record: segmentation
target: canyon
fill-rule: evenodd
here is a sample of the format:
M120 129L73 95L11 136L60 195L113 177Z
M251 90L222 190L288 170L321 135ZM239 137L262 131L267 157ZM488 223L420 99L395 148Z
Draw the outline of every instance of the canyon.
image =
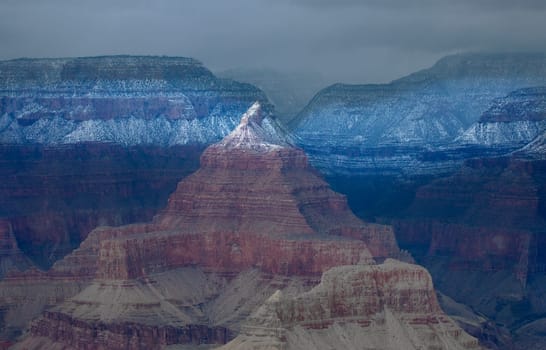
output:
M498 135L496 147L492 147L491 140L469 142L474 134L482 130L484 124L478 122L484 113L494 114L495 107L508 107L509 103L497 101L504 98L516 105L526 101L525 93L513 92L519 89L546 86L546 54L505 54L467 53L444 57L431 67L414 73L387 84L354 85L336 84L319 91L291 123L294 134L298 137L298 145L308 152L312 164L322 172L331 176L382 174L398 176L413 176L445 174L456 170L465 159L485 155L501 155L522 145L517 143L537 132L536 125L522 118L517 128L509 127L504 130L481 131L482 136L486 133L504 132L516 135ZM536 95L528 91L531 100L541 100L540 92ZM501 144L501 137L514 143ZM515 119L512 125L518 124Z
M453 348L479 346L451 322L450 317L489 348L540 349L544 342L543 332L545 183L544 146L545 58L539 54L463 54L446 57L432 67L385 85L333 85L319 92L298 115L275 115L277 109L263 92L249 84L218 78L196 60L186 58L119 56L70 59L24 59L0 62L0 194L0 278L0 338L8 343L23 338L20 348L138 347L151 348L235 341L238 346L254 337L287 348L331 340L339 345L346 336L371 343L384 341L371 334L427 334L409 320L414 317L426 318L435 335L428 338L448 340ZM392 313L391 305L350 321L339 314L325 323L311 311L309 322L298 323L275 316L304 297L326 305L321 295L330 293L320 283L332 271L352 277L356 270L379 271L392 268L413 272L413 266L384 259L413 260L430 270L444 315L427 284L426 305L434 305L426 315ZM241 116L254 101L259 101L258 115L240 123ZM252 328L274 317L275 327ZM398 340L419 345L413 337ZM439 324L448 327L447 335L437 328ZM431 279L420 272L419 281ZM362 329L362 339L354 334Z
M381 312L381 307L388 307L388 316L415 312L397 326L403 329L414 327L405 323L426 325L440 323L443 327L426 332L422 329L417 337L424 344L439 336L440 344L459 343L478 348L478 341L465 333L438 308L429 274L422 268L390 259L412 259L398 248L392 226L364 223L352 214L343 196L332 191L308 164L305 154L292 146L257 102L243 116L237 128L222 140L206 149L201 156L200 169L180 182L163 209L150 223L98 228L91 232L78 248L54 265L43 277L53 283L66 283L75 292L43 312L31 322L28 333L13 349L63 348L114 349L132 348L157 349L176 344L224 344L244 330L240 324L255 311L267 306L279 291L295 297L312 289L324 276L319 289L334 275L357 283L354 294L339 294L340 302L332 312L332 317L342 317L351 313L353 299L367 311L367 303L372 303L365 315ZM386 285L375 291L373 280L386 280ZM1 289L17 276L13 274L0 284ZM391 293L387 300L382 300L383 290ZM322 300L310 298L311 307ZM308 322L319 324L326 316ZM367 299L367 295L377 298L375 303ZM338 271L337 266L354 265ZM355 293L369 287L368 293Z

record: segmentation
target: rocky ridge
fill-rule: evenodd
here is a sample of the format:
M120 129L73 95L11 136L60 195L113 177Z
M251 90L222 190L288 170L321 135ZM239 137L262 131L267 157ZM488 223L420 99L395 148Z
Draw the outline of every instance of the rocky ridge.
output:
M244 323L240 335L220 349L357 349L363 346L380 349L480 349L478 341L467 334L442 312L438 304L432 285L432 280L424 268L389 259L380 265L367 265L335 267L323 274L320 284L309 291L295 296L284 296L280 290L275 293Z
M279 287L295 293L308 289L323 272L335 266L364 263L400 255L391 227L364 223L351 213L343 196L335 193L309 168L304 152L289 146L291 142L279 135L259 105L255 103L243 117L239 126L222 141L208 148L202 155L200 169L179 183L177 190L172 194L166 207L150 223L94 230L74 252L55 264L48 274L67 281L70 276L90 276L82 290L43 314L31 324L29 336L19 345L23 348L38 348L48 341L70 347L105 348L122 348L139 343L145 348L160 348L167 345L186 342L193 344L225 342L238 328L239 323ZM243 290L263 290L245 302ZM194 288L199 297L187 293Z
M544 209L546 174L546 165L543 158L512 156L501 158L467 160L463 168L454 175L435 180L418 190L413 202L395 226L398 241L403 248L409 250L417 261L430 270L439 291L464 304L505 328L504 332L517 335L521 326L529 322L543 319L544 304L538 300L545 294L543 285L545 268L544 231L546 216ZM498 348L507 348L506 339L496 339Z
M0 62L0 143L36 143L50 145L85 142L112 142L126 145L149 144L164 146L187 144L208 144L217 141L227 134L237 125L239 117L254 100L261 100L266 109L270 107L264 94L252 85L217 78L199 62L191 58L139 56L106 56L62 59L22 59Z
M458 142L488 146L512 148L524 146L532 141L546 130L546 88L541 87L517 90L511 93L506 97L495 100L494 104L481 116L479 121L471 127L462 135L458 138Z
M60 147L49 147L38 145L0 145L0 172L2 179L0 186L0 220L6 222L19 249L34 265L42 269L47 269L56 261L72 251L96 226L119 225L150 220L164 204L180 179L197 169L202 147L179 146L167 148L152 146L123 147L115 144L93 143L89 144L67 145Z
M443 58L432 67L383 85L355 85L335 84L319 92L298 116L292 125L299 145L308 152L312 164L323 172L334 175L376 173L411 175L423 173L435 174L453 170L468 156L485 155L491 151L477 145L462 145L455 141L489 109L494 101L520 88L544 86L546 82L546 56L542 54L460 54ZM527 125L524 121L519 129L520 138L536 132L534 125ZM501 148L497 154L507 151Z

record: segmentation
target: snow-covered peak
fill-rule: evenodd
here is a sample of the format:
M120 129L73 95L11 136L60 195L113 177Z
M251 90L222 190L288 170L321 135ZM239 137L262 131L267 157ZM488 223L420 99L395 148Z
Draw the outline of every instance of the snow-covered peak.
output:
M243 115L241 119L240 125L248 125L251 120L254 123L261 124L263 119L263 113L261 105L257 100Z
M277 149L291 146L284 135L263 110L260 102L255 102L242 116L240 124L227 136L217 145L229 149L239 148L246 149L258 152L268 152Z

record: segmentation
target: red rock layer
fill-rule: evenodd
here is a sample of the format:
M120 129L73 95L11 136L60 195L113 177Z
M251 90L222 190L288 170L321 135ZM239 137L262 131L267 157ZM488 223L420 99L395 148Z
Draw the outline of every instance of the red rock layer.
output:
M273 129L263 125L259 105L255 104L243 117L241 125L221 142L208 148L201 157L201 169L180 182L176 190L170 197L166 208L155 217L152 223L113 228L104 227L96 230L81 244L80 248L54 266L53 271L68 274L79 271L86 276L96 270L97 279L122 280L135 279L181 267L198 267L208 272L232 275L251 269L257 269L266 274L279 275L316 276L334 266L369 262L373 257L382 258L398 255L399 251L391 227L366 224L355 217L349 209L344 197L332 191L324 181L309 167L305 154L300 150L291 147L278 136L269 134ZM60 340L69 344L94 323L79 316L77 309L68 308L52 318L63 319L62 323L43 321L31 336L53 336L56 342L59 334L68 334ZM106 343L113 348L132 342L133 328L124 322L125 314L120 314L109 328L120 329L123 340ZM156 330L142 330L147 338L141 342L152 346L162 343L163 331ZM83 336L90 349L101 345L102 334L93 333ZM70 329L58 330L71 324L75 325ZM188 340L182 337L176 341ZM138 329L143 325L133 325Z
M30 330L34 337L46 337L60 343L67 347L90 350L95 349L161 349L168 345L181 343L186 344L223 344L233 337L230 330L223 327L209 327L202 325L188 325L184 328L164 326L160 327L135 323L111 323L95 322L87 323L62 313L46 311L40 319L32 323Z
M366 266L348 266L334 268L323 275L321 283L314 291L303 295L295 299L280 310L279 317L284 324L309 323L324 321L331 323L335 318L358 317L368 318L386 309L398 314L416 314L409 322L426 322L429 318L433 324L441 321L434 319L433 315L442 313L437 300L429 273L423 267L388 260L386 264ZM448 320L443 314L440 319ZM430 317L422 317L428 313Z
M81 144L47 148L36 145L0 145L0 216L9 222L14 236L19 243L19 247L28 257L42 268L46 268L78 246L91 230L100 225L119 225L150 220L164 204L179 180L198 167L198 158L202 149L191 147L176 147L165 149L148 146L126 148L107 144Z
M240 335L221 349L299 349L304 348L331 349L361 348L364 344L370 348L391 349L465 349L480 348L477 340L467 334L442 312L437 301L430 276L424 268L389 259L382 265L341 266L331 269L324 274L320 284L308 292L292 297L284 297L280 291L274 295L247 320Z
M277 239L258 234L223 232L200 234L172 234L160 232L139 237L104 240L100 247L97 278L106 279L132 279L174 268L188 266L198 266L209 272L224 273L236 273L253 268L257 268L266 273L294 276L316 276L334 266L356 264L362 261L369 261L371 257L365 243L361 241L316 239Z
M107 97L103 96L97 97L75 97L65 98L56 96L52 98L34 98L33 103L39 106L38 111L22 114L17 123L29 125L41 119L54 115L69 120L105 120L131 116L139 118L148 119L164 116L170 119L187 118L187 109L192 108L191 102L187 99L150 96L142 97L135 96L127 97ZM0 99L0 110L6 113L20 113L26 106L27 101L19 97L12 98L4 97Z
M306 156L301 150L285 147L272 150L266 153L256 153L244 148L226 149L214 144L204 152L201 158L201 168L179 184L177 190L170 196L168 206L154 221L163 230L183 228L185 232L223 232L256 233L272 236L285 236L307 234L322 234L344 236L365 241L373 256L384 257L395 255L398 250L391 227L362 223L349 209L345 197L332 191L308 164Z
M402 245L422 256L434 257L438 256L448 258L450 266L457 269L491 271L512 270L525 285L528 272L540 271L545 261L540 244L541 233L546 222L546 215L544 211L544 198L546 178L546 163L542 161L526 161L514 159L480 159L467 162L465 167L458 173L450 177L438 180L422 188L417 192L415 200L408 212L408 219L401 221L397 226L397 236Z
M357 263L362 258L359 252L382 258L397 255L398 249L391 227L365 224L349 210L345 197L332 191L328 186L309 166L305 155L301 150L282 144L269 143L260 124L262 119L250 122L244 116L241 125L221 142L207 148L201 157L201 169L180 182L175 192L170 196L167 207L156 217L151 225L114 229L109 238L108 229L103 230L99 253L99 278L122 279L133 278L170 268L193 265L216 271L238 272L249 268L258 267L268 273L277 274L316 275L333 266ZM340 235L339 239L324 238ZM260 117L259 110L254 117Z

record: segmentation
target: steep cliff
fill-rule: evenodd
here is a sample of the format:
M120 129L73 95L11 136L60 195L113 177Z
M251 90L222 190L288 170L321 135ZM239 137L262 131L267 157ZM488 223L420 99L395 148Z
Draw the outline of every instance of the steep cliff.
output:
M0 62L0 143L37 143L49 145L95 141L102 142L113 142L125 145L151 144L164 146L186 144L209 144L222 138L237 125L238 118L252 101L259 100L268 108L267 99L261 91L251 85L217 78L199 62L191 58L140 56L106 56L68 59L22 59Z
M179 343L199 344L223 343L232 338L243 320L277 288L299 293L313 285L323 272L335 266L368 263L394 256L401 256L391 226L363 223L350 212L344 197L332 191L308 164L304 153L294 147L256 102L243 116L238 127L221 141L207 148L202 155L200 169L180 182L165 208L150 223L96 229L82 243L79 248L54 265L46 275L61 281L78 276L86 283L82 291L51 308L30 325L30 335L20 344L20 348L38 348L48 342L70 347L92 349L137 347L151 349Z
M239 117L253 101L259 100L268 112L271 108L264 94L254 86L216 77L197 60L179 57L126 56L106 56L62 59L20 59L0 62L0 176L0 219L8 221L13 235L22 252L38 267L45 269L76 247L98 225L119 225L150 220L163 205L179 180L197 168L200 154L205 147L226 135L237 125Z
M480 120L467 130L463 135L458 138L458 142L491 146L496 147L516 148L527 144L532 141L546 130L546 88L542 87L537 87L518 90L511 93L506 97L495 100L494 104L480 117Z
M0 145L0 173L2 177L0 184L0 217L9 225L11 233L19 248L36 266L45 269L70 252L98 225L119 225L150 220L165 203L179 180L198 168L202 147L179 146L167 148L152 146L140 146L124 147L112 144L86 144L68 145L61 147L46 147L38 145Z
M397 239L402 247L411 251L416 260L429 268L439 290L457 301L465 304L503 326L516 335L522 325L542 318L546 309L540 300L545 292L543 282L546 263L544 229L546 222L546 164L543 159L531 158L506 157L501 158L468 160L461 170L454 175L436 180L418 190L414 201L396 226Z
M478 341L464 332L442 312L437 302L430 277L424 268L388 259L384 264L378 265L336 267L323 274L320 284L308 292L294 296L285 296L280 290L271 296L244 324L240 335L220 349L358 349L363 347L377 349L480 349Z
M545 85L546 81L546 56L542 54L461 54L443 58L432 67L384 85L351 85L337 84L320 91L298 116L293 125L300 146L309 154L311 163L322 171L333 174L377 172L400 174L437 173L460 163L466 154L482 151L471 148L456 152L444 151L440 146L445 146L460 136L488 110L495 98L500 98L517 89Z

